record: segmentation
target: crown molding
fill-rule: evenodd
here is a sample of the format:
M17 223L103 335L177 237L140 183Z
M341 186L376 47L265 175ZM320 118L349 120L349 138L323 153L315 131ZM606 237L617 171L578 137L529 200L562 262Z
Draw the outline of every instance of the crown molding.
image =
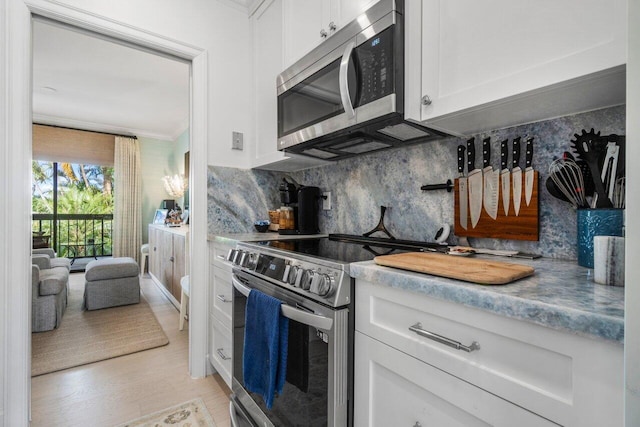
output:
M133 136L150 138L165 141L174 141L178 138L173 135L180 136L188 126L188 117L186 120L187 124L181 123L178 128L179 132L165 133L160 133L147 130L116 126L102 123L92 122L58 117L33 113L33 123L67 127L82 130L120 134L130 134Z

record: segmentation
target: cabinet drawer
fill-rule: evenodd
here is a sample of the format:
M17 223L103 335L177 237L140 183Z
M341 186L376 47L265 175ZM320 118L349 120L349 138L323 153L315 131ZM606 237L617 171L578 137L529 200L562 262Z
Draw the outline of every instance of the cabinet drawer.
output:
M219 267L231 270L231 263L227 262L226 259L230 249L235 248L236 244L236 241L226 242L221 242L215 241L210 244L210 258L209 260L211 265L215 265Z
M233 350L231 336L229 330L222 326L218 320L214 317L210 315L210 325L213 325L210 329L210 341L209 356L210 362L228 386L231 388L232 366L232 358Z
M213 266L213 285L211 289L209 306L211 307L211 313L226 326L229 330L231 326L232 300L233 293L232 286L232 274L231 272L216 266Z
M457 427L480 426L518 426L522 427L545 426L554 426L555 424L524 409L375 340L356 331L355 376L355 426L440 426Z
M394 288L357 281L356 329L418 359L542 416L564 425L601 425L611 422L610 415L621 422L622 408L622 347L602 340L589 339L457 304ZM409 329L418 323L425 330L468 346L475 341L481 348L470 352L459 350L423 336ZM576 424L577 419L584 420L584 424ZM599 384L595 390L592 384Z

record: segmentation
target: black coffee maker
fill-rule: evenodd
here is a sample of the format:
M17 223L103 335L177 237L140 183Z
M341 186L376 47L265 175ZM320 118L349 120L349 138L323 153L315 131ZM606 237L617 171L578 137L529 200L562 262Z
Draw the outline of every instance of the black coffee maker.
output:
M319 202L321 197L320 188L312 186L303 186L297 187L283 178L279 188L281 202L283 206L280 213L281 217L279 234L299 234L306 235L319 233L318 220ZM293 227L288 226L284 227L282 217L290 213L292 209L293 221Z

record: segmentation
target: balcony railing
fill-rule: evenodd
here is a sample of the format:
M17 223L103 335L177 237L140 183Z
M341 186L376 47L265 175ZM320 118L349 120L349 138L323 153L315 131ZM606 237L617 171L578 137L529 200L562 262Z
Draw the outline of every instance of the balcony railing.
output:
M32 215L32 229L34 237L34 246L45 246L53 248L59 256L73 258L80 258L112 255L112 234L113 214L41 214Z

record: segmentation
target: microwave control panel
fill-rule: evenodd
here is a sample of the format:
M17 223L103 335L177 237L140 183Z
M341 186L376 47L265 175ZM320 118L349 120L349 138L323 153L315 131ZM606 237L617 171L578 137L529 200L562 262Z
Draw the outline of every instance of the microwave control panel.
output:
M392 93L394 89L394 83L393 28L392 26L358 46L356 50L359 64L361 77L360 86L360 93L358 105L363 105L384 97Z

